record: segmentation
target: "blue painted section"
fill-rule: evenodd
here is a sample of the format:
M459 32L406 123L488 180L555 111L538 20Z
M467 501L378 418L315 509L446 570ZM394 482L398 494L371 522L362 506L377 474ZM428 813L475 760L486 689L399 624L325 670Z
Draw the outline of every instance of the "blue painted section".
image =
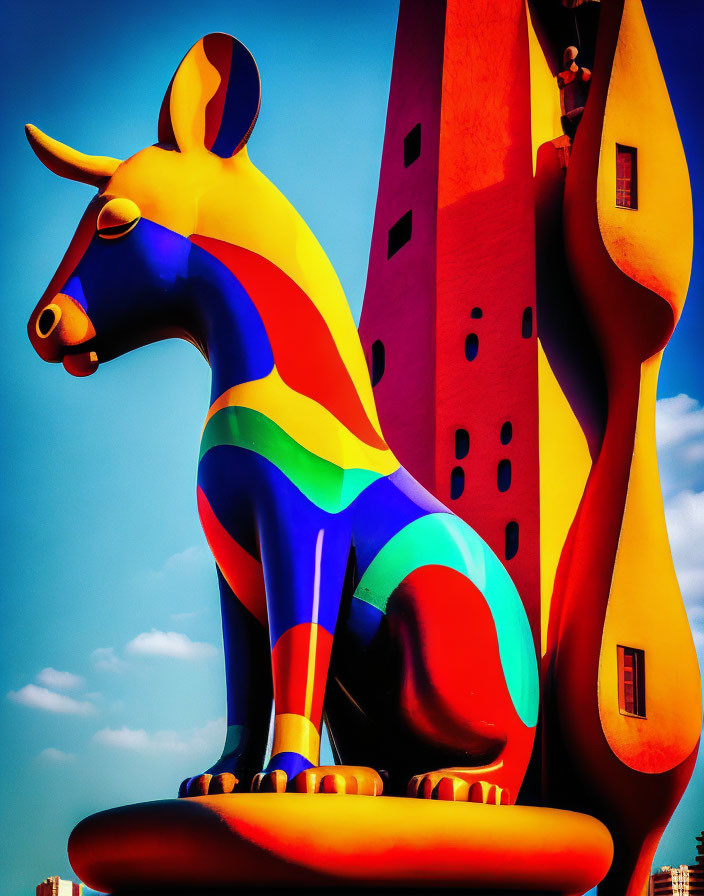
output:
M221 124L211 151L224 158L232 156L251 127L258 113L261 91L259 72L255 61L251 54L239 41L233 39L232 60Z
M303 756L294 752L281 752L271 757L264 771L268 773L275 770L283 770L287 774L289 782L302 771L313 766L313 764Z

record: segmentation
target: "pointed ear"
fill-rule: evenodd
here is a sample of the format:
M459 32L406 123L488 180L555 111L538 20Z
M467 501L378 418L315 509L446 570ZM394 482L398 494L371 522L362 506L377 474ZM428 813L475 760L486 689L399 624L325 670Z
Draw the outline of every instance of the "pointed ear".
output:
M158 134L160 143L175 144L181 152L204 148L224 158L232 156L244 146L252 131L259 111L261 91L259 71L252 55L244 45L229 35L222 33L212 33L199 40L186 55L177 70L166 93L160 112Z

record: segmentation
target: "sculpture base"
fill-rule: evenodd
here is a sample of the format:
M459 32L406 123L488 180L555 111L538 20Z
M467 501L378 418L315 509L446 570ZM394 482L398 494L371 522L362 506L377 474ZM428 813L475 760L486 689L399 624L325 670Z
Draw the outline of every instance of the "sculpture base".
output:
M210 891L286 887L407 887L460 887L478 892L581 894L597 884L608 871L613 851L611 837L603 824L586 815L550 809L348 795L288 794L231 794L138 804L100 812L81 821L70 836L68 851L73 870L89 887L108 892L143 892L153 889Z

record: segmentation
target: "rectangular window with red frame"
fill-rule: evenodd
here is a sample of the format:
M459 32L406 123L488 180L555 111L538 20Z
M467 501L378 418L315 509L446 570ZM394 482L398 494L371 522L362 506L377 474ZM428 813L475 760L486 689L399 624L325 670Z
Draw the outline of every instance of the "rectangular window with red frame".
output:
M646 718L645 693L645 668L644 653L642 649L627 647L619 645L617 648L619 709L622 714L642 718Z
M637 148L616 144L616 207L638 209L637 185Z

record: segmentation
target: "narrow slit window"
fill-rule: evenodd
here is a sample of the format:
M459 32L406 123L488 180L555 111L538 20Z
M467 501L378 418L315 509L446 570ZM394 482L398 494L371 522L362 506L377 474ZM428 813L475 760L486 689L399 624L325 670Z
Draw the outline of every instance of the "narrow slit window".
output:
M533 308L529 306L524 309L522 320L522 337L527 339L531 337L533 332Z
M463 494L465 481L464 470L459 466L452 469L450 479L450 497L454 500L458 499Z
M510 560L517 555L519 544L519 524L515 521L510 521L505 528L505 559Z
M470 313L471 318L476 319L481 319L483 316L483 310L479 307L473 307Z
M404 138L403 146L404 162L404 167L408 168L413 162L419 158L421 150L421 124L417 123L408 133Z
M390 259L404 245L411 239L412 229L412 211L407 211L390 229L388 235L388 243L387 258Z
M644 653L642 649L627 647L619 645L617 649L619 707L621 714L643 718L646 718L645 693L645 668Z
M463 459L468 455L470 446L470 440L468 431L464 429L458 429L455 433L455 457L458 459Z
M376 340L372 345L371 349L372 365L371 380L372 386L376 386L384 374L385 368L385 349L382 340Z
M512 423L506 420L501 427L500 434L500 441L502 445L507 445L511 442L513 434L512 427Z
M465 342L465 356L468 361L472 361L477 357L478 351L478 335L473 333L467 336Z
M616 207L637 209L638 205L637 188L637 148L616 144Z
M500 492L505 492L511 487L511 477L512 473L510 460L506 459L502 459L498 464L497 469L497 487Z

